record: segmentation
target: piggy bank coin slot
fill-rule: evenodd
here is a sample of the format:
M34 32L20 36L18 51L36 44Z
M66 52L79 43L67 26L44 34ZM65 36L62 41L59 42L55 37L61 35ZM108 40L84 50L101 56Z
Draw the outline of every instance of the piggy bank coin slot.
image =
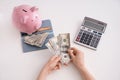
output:
M22 9L22 11L27 12L25 9Z

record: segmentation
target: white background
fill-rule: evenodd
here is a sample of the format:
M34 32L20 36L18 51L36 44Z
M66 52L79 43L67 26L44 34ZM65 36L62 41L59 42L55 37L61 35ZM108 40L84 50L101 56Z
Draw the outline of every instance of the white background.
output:
M52 23L55 35L57 35L60 33L68 32L71 33L71 42L72 46L76 47L83 51L85 54L85 62L88 69L91 73L95 76L96 80L120 80L120 28L120 0L0 0L0 80L35 80L37 76L41 69L44 65L49 59L52 56L47 49L45 50L36 51L25 54L22 51L20 34L18 30L13 26L11 17L12 13L14 7L23 4L27 4L31 5L36 6L39 8L39 12L43 20L46 19L50 19ZM94 51L84 47L77 45L73 43L73 40L77 31L85 16L91 17L105 22L108 24L105 32L102 37L99 45L97 51ZM71 64L67 67L63 66L61 70L54 72L47 77L48 80L82 80L80 75L76 68Z

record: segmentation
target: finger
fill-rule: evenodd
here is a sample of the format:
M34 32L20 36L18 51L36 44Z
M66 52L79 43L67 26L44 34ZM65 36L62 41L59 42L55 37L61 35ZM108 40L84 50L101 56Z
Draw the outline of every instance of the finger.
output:
M59 61L58 66L59 70L61 67L61 63Z
M81 54L79 53L83 53L83 52L74 47L72 47L71 50L73 50L73 54L76 55Z
M68 50L69 55L70 53L71 58L75 57L75 56L72 50Z
M72 58L68 63L69 65L72 61Z
M73 47L69 48L75 52L78 52L79 50L77 48Z
M73 62L72 58L70 61L71 62Z
M76 52L82 52L82 51L74 47L71 47L70 49Z
M57 66L52 69L57 70L60 68Z
M58 56L54 59L54 63L55 61L56 63L60 61L62 59L60 58L62 57Z
M68 66L68 64L66 63L63 64L66 66Z
M49 60L54 61L52 60L56 59L57 55L56 55L52 56L53 57Z

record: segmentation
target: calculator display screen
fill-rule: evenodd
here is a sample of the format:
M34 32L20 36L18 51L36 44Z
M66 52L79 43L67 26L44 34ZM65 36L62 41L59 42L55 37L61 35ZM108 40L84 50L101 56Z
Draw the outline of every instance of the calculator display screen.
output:
M84 26L98 31L102 32L104 29L104 25L103 27L102 23L100 24L93 22L85 20L84 25Z

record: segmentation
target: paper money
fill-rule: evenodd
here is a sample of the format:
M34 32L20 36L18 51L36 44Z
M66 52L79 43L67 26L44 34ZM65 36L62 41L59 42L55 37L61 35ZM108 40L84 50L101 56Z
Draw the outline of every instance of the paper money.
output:
M45 44L48 48L51 53L54 54L54 50L50 43L49 42Z
M63 34L59 34L58 40L59 39L60 52L62 60L61 61L62 63L66 63L66 64L70 61L70 57L68 53L68 49L70 48L70 34L69 33L65 33Z
M24 38L24 42L28 44L34 45L36 35L31 35L33 36L25 36Z
M35 45L39 47L43 47L41 46L45 43L44 42L46 39L48 35L48 33L42 33L44 34L40 35L40 38L38 35L38 37L34 44Z
M29 35L24 37L24 42L30 45L33 45L39 47L43 47L41 46L45 43L44 42L48 35L48 33L44 33L40 34L35 34Z
M62 33L64 34L60 34L56 37L52 37L54 38L49 39L48 43L46 45L50 51L51 52L55 55L60 55L61 57L61 63L66 64L70 61L70 57L68 53L69 52L67 52L70 47L70 34L68 33Z
M49 43L50 43L54 50L54 52L57 56L58 55L60 54L60 50L58 42L58 38L56 37L52 37L54 38L49 39Z
M69 33L65 33L63 34L59 34L58 40L59 38L59 44L61 52L62 53L67 53L67 51L70 47L70 37Z

